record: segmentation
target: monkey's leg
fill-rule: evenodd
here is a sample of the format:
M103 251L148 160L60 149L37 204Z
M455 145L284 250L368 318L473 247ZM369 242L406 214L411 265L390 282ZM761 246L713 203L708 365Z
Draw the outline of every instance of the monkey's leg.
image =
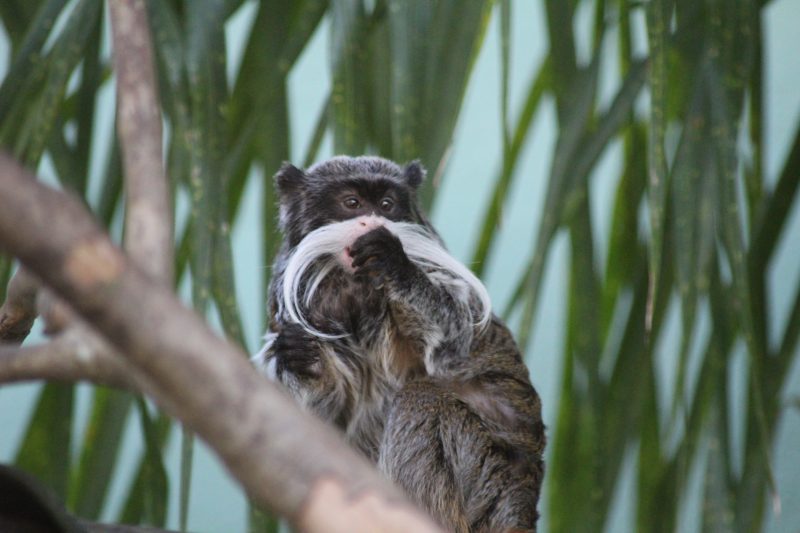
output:
M513 446L508 440L509 432L499 430L460 398L453 388L426 378L410 382L397 395L388 414L379 457L379 466L384 473L406 491L411 498L424 508L448 530L459 532L535 531L538 515L536 509L542 473L541 459Z

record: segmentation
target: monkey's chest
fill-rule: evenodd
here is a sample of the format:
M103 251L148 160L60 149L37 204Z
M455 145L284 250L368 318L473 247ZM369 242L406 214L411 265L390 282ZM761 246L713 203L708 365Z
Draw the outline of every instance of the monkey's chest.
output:
M378 334L388 314L388 305L384 295L367 284L357 282L352 277L343 272L331 275L321 283L307 309L306 314L311 325L320 331L350 336L359 343L363 340L367 341Z

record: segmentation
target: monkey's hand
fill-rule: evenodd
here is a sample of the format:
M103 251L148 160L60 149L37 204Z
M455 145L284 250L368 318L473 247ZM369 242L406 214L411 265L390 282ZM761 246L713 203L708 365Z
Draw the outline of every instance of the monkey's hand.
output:
M271 348L275 362L275 374L278 379L282 380L284 373L288 372L301 379L311 379L318 378L321 371L320 348L316 339L297 324L286 324L281 329Z
M355 272L355 278L362 282L369 283L376 288L382 288L388 283L398 283L413 276L416 267L407 256L404 250L400 239L385 227L381 226L359 237L350 248L349 252L352 259L352 266Z

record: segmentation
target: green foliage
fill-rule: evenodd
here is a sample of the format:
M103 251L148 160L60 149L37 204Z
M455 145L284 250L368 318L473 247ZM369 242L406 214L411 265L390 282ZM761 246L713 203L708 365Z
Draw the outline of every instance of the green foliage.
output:
M331 135L336 153L376 153L401 161L419 159L434 173L421 196L431 207L473 66L492 15L500 19L501 156L475 241L472 266L481 275L491 260L503 260L495 245L501 217L514 182L533 178L518 171L522 154L545 105L555 103L557 127L542 213L532 242L518 253L528 255L504 315L521 317L517 331L520 345L530 347L550 250L556 237L564 234L570 246L565 345L555 420L550 425L547 514L550 531L599 531L607 527L614 492L627 459L636 461L635 517L638 530L675 530L692 469L703 464L703 530L749 531L761 528L773 482L770 457L783 410L782 395L788 370L797 357L800 332L800 291L794 294L785 328L771 344L766 333L774 329L768 286L778 241L796 204L800 175L800 123L774 187L764 172L764 37L760 23L765 3L753 0L541 1L550 50L530 73L519 110L510 105L511 53L511 22L522 2L478 0L266 0L258 3L240 66L229 80L224 28L242 1L147 0L163 110L169 128L167 166L174 193L190 198L191 211L177 239L176 284L190 271L192 302L199 313L216 311L226 336L247 349L236 295L230 231L255 168L271 173L291 154L288 77L311 38L328 22L331 88L307 146L304 164L313 162L325 135ZM62 185L81 195L107 227L120 212L122 180L118 142L111 142L103 154L96 141L98 93L111 83L110 58L102 45L105 23L102 0L0 2L0 18L13 51L0 88L0 143L34 169L47 154ZM94 520L104 512L109 484L115 473L122 436L134 405L146 440L137 471L130 480L121 522L165 524L169 481L162 458L172 422L128 394L95 388L87 431L74 438L73 386L47 385L42 391L16 458L18 464L54 489L75 513ZM611 150L619 150L621 163L610 217L607 249L601 250L590 208L598 161ZM665 316L671 301L679 302L681 337L670 358L676 377L666 410L659 402L656 346L663 344ZM729 375L737 342L748 352L743 442L740 450L731 446ZM263 264L269 264L278 242L272 181L263 183ZM579 60L580 10L591 7L588 61ZM251 508L251 531L276 531L276 522ZM103 161L96 195L91 195L87 172L93 159ZM608 101L598 96L602 73L611 73L616 91ZM649 55L635 56L632 35L644 29ZM180 483L188 487L192 449L187 437ZM9 258L0 258L0 286L4 287L12 268ZM181 525L185 526L189 494L181 489ZM746 143L751 158L742 157L740 143Z

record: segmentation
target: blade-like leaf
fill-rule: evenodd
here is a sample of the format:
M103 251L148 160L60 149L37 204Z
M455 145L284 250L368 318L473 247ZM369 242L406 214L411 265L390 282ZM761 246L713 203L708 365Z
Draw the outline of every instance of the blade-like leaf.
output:
M365 106L361 105L367 98L367 89L358 74L363 69L367 55L361 43L365 41L368 34L368 21L362 2L354 2L346 0L331 0L331 17L330 54L332 85L331 105L334 152L342 154L357 154L366 151L368 141L366 123Z
M647 318L648 330L652 322L652 312L657 303L653 301L660 271L662 245L664 237L664 223L668 186L667 180L668 176L664 143L665 139L667 108L666 89L667 72L666 67L668 24L671 11L671 2L667 0L653 0L647 4L647 28L650 53L650 63L648 80L651 96L651 108L648 150L648 180L647 193L649 213L651 242L650 273L651 300L648 306Z
M734 502L727 483L728 479L726 475L729 466L725 463L726 454L720 449L727 445L725 441L720 440L720 427L726 413L721 413L716 409L712 409L709 418L709 450L705 478L702 531L715 532L728 532L734 530Z
M512 184L521 151L526 142L535 117L549 82L549 65L546 59L531 82L524 105L513 134L507 154L504 154L502 171L496 180L492 196L482 223L482 227L477 247L470 265L478 276L482 275L485 269L487 260L492 248L502 216L502 209Z
M94 27L98 24L102 3L97 0L81 0L73 9L63 29L47 57L48 69L46 82L43 91L37 100L36 107L30 110L31 125L25 129L26 135L20 136L15 148L16 155L24 155L23 160L32 167L38 164L51 133L58 119L58 113L66 90L70 75L78 64Z
M67 0L49 0L40 5L34 21L28 28L25 36L13 60L6 73L0 88L0 125L4 122L9 110L14 103L17 95L28 84L26 80L31 76L40 73L44 45ZM8 20L4 13L3 22Z
M798 126L788 155L786 159L775 188L765 201L763 209L760 211L750 254L752 260L756 265L757 271L761 272L772 257L778 240L782 233L792 208L796 203L798 187L800 183L800 128Z
M190 261L192 272L192 299L195 310L203 316L208 311L214 284L213 271L221 227L227 223L223 176L223 154L227 142L225 120L221 111L227 99L227 88L225 64L224 16L226 6L224 0L187 4L186 60L191 108L190 125L187 134L191 168L189 182L192 201L192 244ZM190 494L194 435L184 427L182 435L179 509L179 523L182 531L187 527ZM230 257L222 257L220 261L230 261Z
M571 159L579 145L584 128L589 119L596 93L598 69L598 63L596 59L585 69L580 71L573 82L571 94L564 96L574 103L563 118L560 129L545 198L543 215L538 230L533 254L515 291L506 309L505 316L515 306L519 297L525 293L529 294L525 302L519 335L519 345L527 346L535 312L538 305L539 291L546 258L552 240L565 212L567 198L570 192L569 187L573 183L568 174Z
M39 395L35 409L29 421L26 433L21 443L14 463L52 489L62 500L66 502L71 461L70 447L72 435L74 385L50 383L45 385Z
M74 513L86 519L97 520L103 508L119 454L122 435L125 428L133 398L129 393L105 388L95 388L91 415L80 448L81 452L70 490L70 507Z
M503 152L503 167L508 166L508 158L510 154L510 148L511 136L509 120L509 96L510 74L510 52L511 30L511 13L512 9L510 0L502 0L499 2L500 16L500 41L501 85L501 108L500 115Z
M179 510L179 525L180 531L186 531L188 522L189 504L191 482L194 452L194 444L195 440L193 432L185 426L182 426L180 473ZM165 471L165 481L167 480Z
M663 491L669 487L669 477L662 454L660 419L656 397L655 378L651 365L644 376L646 395L641 421L641 434L639 446L639 455L636 517L638 530L654 530L668 532L674 530L676 502L674 497L665 501Z
M79 166L78 171L78 180L71 185L81 196L85 198L89 172L90 152L94 128L95 108L98 90L103 81L103 65L101 61L103 16L101 6L101 14L97 18L87 43L87 52L81 68L81 84L77 93L76 111L77 137L75 144L76 157Z
M633 285L635 281L637 256L640 245L638 235L638 207L641 203L646 183L646 136L643 125L635 122L625 134L624 153L625 163L614 201L612 216L611 235L609 241L603 299L603 326L604 338L608 337L613 313L620 295L627 285Z
M708 236L712 239L715 232L713 210L716 206L709 205L715 184L713 169L707 167L710 150L702 141L708 130L706 117L707 109L704 91L704 77L698 75L678 146L670 179L671 205L675 228L674 236L676 245L674 254L677 288L681 298L682 331L678 371L673 398L673 417L676 416L678 406L683 405L686 368L692 336L695 329L697 300L702 286L707 286L708 256L711 252L708 238L702 240L701 236Z
M169 436L171 422L165 416L161 415L154 420L150 417L147 406L142 399L138 398L136 403L145 443L145 449L140 460L133 480L129 488L122 511L118 518L118 522L133 524L147 523L151 525L162 525L165 517L168 492L168 480L163 463L162 455L164 447Z
M434 3L423 0L388 0L388 24L391 46L391 89L389 94L391 105L392 158L401 161L420 159L424 164L438 173L451 138L466 87L466 82L481 44L489 18L491 2L477 0L467 3L457 0L444 0ZM420 200L425 208L431 208L435 178L424 184L420 194ZM448 26L449 32L434 31Z
M319 114L311 139L308 144L305 155L303 159L303 167L306 168L312 165L316 159L325 134L328 127L330 113L331 100L329 96L326 100Z
M36 5L32 2L17 0L6 0L0 4L0 18L2 18L5 28L9 35L11 41L15 44L20 42L26 34L26 30L30 28L30 22L35 14Z

